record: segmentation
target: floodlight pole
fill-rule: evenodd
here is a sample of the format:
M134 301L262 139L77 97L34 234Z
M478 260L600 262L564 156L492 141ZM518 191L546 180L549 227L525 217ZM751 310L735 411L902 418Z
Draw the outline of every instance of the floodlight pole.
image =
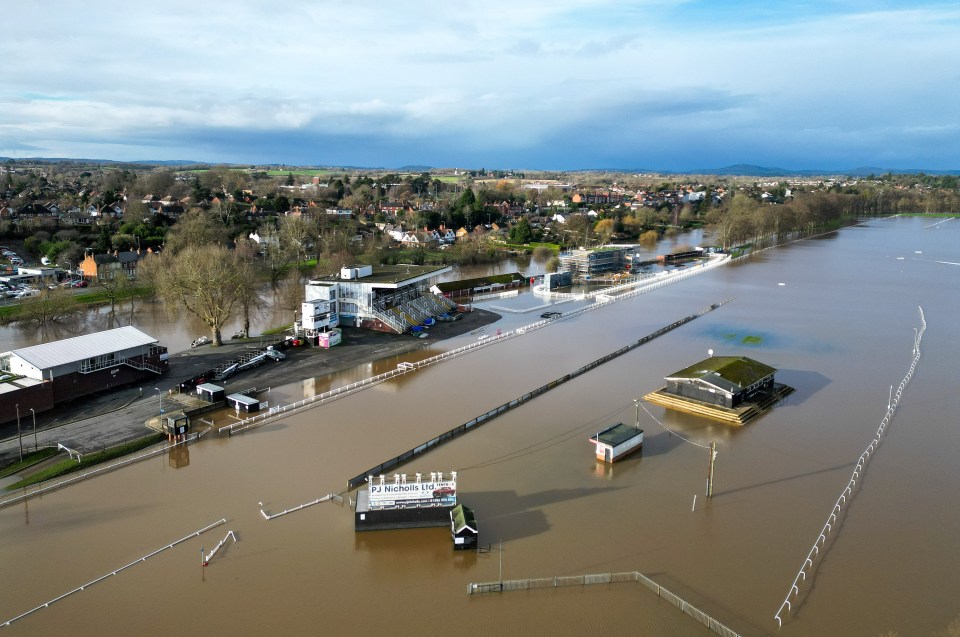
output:
M35 452L38 451L37 431L36 428L35 410L33 408L29 408L32 414L33 422L33 430L35 441Z
M23 460L23 454L22 435L20 423L19 405L16 403L16 410L17 424L19 444L19 461L22 462Z

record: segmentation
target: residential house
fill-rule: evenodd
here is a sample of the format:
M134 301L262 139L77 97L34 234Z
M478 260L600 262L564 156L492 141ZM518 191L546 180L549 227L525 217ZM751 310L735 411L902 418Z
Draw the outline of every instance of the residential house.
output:
M141 258L153 252L151 248L145 250L127 251L115 251L111 253L95 255L89 249L85 255L84 260L80 263L79 268L84 278L99 280L115 278L121 273L129 278L135 278L137 266Z
M353 210L348 208L343 208L338 207L334 208L327 208L325 212L329 217L333 217L337 219L348 219L352 218L353 214Z

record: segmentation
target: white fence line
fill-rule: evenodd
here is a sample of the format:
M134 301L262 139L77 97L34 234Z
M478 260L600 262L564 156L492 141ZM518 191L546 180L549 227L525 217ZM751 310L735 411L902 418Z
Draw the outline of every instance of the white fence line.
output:
M495 293L490 293L472 296L472 302L483 300L495 299L510 298L518 296L520 292L518 288L513 290Z
M401 363L396 369L331 390L287 405L275 406L267 411L219 428L218 433L240 433L263 425L283 416L292 415L313 407L318 406L407 373L454 358L501 341L519 336L531 331L543 328L558 320L596 310L604 306L602 301L564 312L561 318L545 319L438 354L415 363ZM658 280L650 282L645 280L625 284L586 295L578 295L577 299L602 294L608 297L607 301L617 301L639 295L691 277L729 262L729 255L720 255L694 268L675 274L658 276ZM561 299L570 295L558 295ZM615 292L629 290L621 294Z
M12 623L35 612L48 607L53 604L71 595L84 590L89 587L119 573L124 570L144 561L156 555L181 543L198 536L209 530L226 523L226 519L224 518L212 524L211 524L148 554L109 573L76 588L36 607L12 618L3 622L0 626L8 626Z
M919 307L921 327L917 333L912 353L913 357L908 371L895 392L891 391L886 412L871 442L860 456L849 480L833 507L819 534L792 583L784 601L778 609L774 616L778 626L782 626L782 613L786 610L788 614L794 609L791 600L796 601L800 594L799 586L806 582L808 574L812 578L815 572L817 560L831 533L838 524L838 516L853 497L855 488L865 469L867 463L878 447L885 431L892 419L904 390L912 378L920 357L920 342L927 326L922 308Z
M40 483L39 487L31 491L26 490L30 487L25 487L22 493L5 499L0 499L0 509L9 506L39 495L51 492L77 482L106 473L166 452L180 445L186 445L196 441L203 435L202 433L193 435L187 439L171 445L165 445L155 450L110 464L106 464L86 472L78 474L54 483Z
M338 494L333 494L331 493L312 501L298 505L275 514L269 514L264 511L262 502L259 502L261 515L268 521L291 513L299 511L311 506L324 502L332 500L336 500L343 504L343 498Z
M228 539L232 538L235 544L238 541L233 531L231 529L224 537L214 548L210 553L204 556L203 562L203 566L207 566L216 553L221 549Z

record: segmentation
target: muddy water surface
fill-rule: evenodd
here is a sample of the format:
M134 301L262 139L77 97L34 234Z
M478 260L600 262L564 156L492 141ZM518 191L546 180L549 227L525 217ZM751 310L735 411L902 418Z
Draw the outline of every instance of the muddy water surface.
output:
M0 620L9 619L224 517L229 522L11 625L10 634L102 634L106 626L115 634L351 634L385 630L398 635L440 633L456 625L469 634L706 634L702 626L634 583L468 597L469 582L640 570L746 636L778 633L773 615L886 409L889 391L907 372L921 304L928 320L920 364L890 428L797 610L779 632L786 635L934 634L959 614L960 513L950 504L960 484L952 453L960 444L955 362L960 285L959 222L902 219L880 221L769 251L743 264L723 268L627 301L615 303L233 438L211 438L176 456L158 458L0 511ZM729 298L732 303L550 392L411 464L407 473L459 470L459 500L475 509L487 555L456 555L444 529L354 533L350 508L328 502L267 522L257 506L275 512L345 489L346 478L712 303ZM744 428L734 429L648 405L639 415L646 434L643 454L611 467L595 463L587 438L601 428L636 418L633 398L661 386L663 376L707 355L707 350L753 357L779 368L778 379L798 389L784 404ZM318 379L273 391L272 401L291 401L344 379ZM707 503L703 497L708 452L700 445L718 441L716 496ZM204 570L199 558L232 529L240 540L222 550ZM503 329L538 319L537 313L504 315ZM352 377L376 371L366 366L350 371Z

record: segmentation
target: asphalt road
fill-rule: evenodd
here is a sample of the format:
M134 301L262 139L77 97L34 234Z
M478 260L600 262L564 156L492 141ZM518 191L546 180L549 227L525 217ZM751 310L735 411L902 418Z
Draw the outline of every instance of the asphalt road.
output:
M171 395L180 382L235 358L245 351L255 349L268 339L231 340L220 347L204 346L171 355L169 372L153 381L149 380L140 385L78 399L36 416L36 445L42 448L60 443L84 453L95 451L143 436L150 432L143 423L158 414L161 400L165 402L164 410L174 407ZM346 327L343 331L343 343L332 348L305 347L286 349L287 358L280 362L268 362L257 368L236 375L223 384L228 394L252 387L275 387L336 372L362 364L419 349L432 342L456 336L496 321L501 317L490 311L477 310L464 314L461 320L437 324L431 328L428 341L405 335L388 334ZM0 425L0 467L19 459L21 444L24 453L34 450L35 438L31 413L21 413L19 436L16 422Z

